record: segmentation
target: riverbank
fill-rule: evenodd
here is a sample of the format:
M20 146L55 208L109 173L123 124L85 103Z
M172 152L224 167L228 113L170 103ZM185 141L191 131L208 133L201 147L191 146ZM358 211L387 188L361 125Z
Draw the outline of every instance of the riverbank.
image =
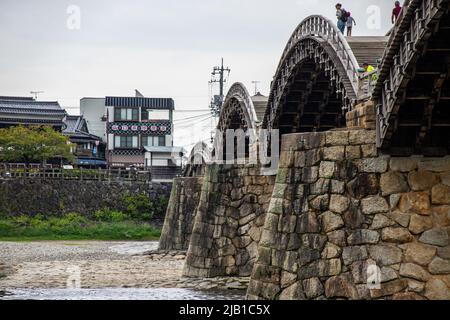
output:
M159 240L161 233L161 228L145 221L134 220L120 212L110 211L106 211L106 215L102 211L98 211L103 215L98 216L96 220L86 218L78 214L71 214L61 217L49 217L39 216L32 217L26 216L0 217L0 241L32 241L55 240L132 240L140 241Z
M79 273L79 285L83 289L98 293L105 292L105 297L113 293L122 294L124 289L129 289L126 295L131 299L145 296L152 299L160 295L165 296L169 292L183 296L188 296L183 289L211 292L219 290L218 296L223 297L224 292L229 295L242 297L248 284L249 278L225 278L203 279L186 278L182 277L182 271L185 258L185 252L156 252L158 242L94 241L40 241L38 242L0 242L0 260L2 264L0 273L4 273L5 277L0 277L0 291L15 293L20 297L27 291L31 300L38 292L44 292L44 296L50 297L58 292L68 294L67 288L68 280L73 281ZM147 292L143 289L153 289ZM166 288L170 291L160 291Z

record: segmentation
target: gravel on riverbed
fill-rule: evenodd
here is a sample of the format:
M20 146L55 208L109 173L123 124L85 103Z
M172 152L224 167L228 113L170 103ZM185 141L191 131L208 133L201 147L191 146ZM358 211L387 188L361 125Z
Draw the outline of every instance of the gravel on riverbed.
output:
M10 289L39 288L44 289L67 288L69 279L73 274L74 270L78 270L80 277L81 288L182 288L206 290L233 290L242 291L247 288L249 279L228 277L207 279L197 278L186 278L182 276L184 261L186 256L184 252L157 251L158 242L64 241L42 241L40 242L0 242L0 275L3 271L6 277L0 277L0 289Z

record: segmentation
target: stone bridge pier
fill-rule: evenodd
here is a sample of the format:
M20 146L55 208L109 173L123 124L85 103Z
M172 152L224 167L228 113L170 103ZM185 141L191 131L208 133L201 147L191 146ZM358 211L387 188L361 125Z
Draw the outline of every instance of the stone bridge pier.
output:
M259 167L255 165L222 165L216 164L207 166L200 199L197 209L185 266L184 275L191 277L240 276L250 276L257 253L258 246L272 193L275 177L261 176Z
M430 158L418 157L396 158L379 154L375 145L375 130L359 129L345 129L319 133L290 134L283 137L281 161L258 249L258 257L253 269L248 294L248 299L334 299L338 298L357 299L450 299L450 248L449 244L450 218L450 158Z

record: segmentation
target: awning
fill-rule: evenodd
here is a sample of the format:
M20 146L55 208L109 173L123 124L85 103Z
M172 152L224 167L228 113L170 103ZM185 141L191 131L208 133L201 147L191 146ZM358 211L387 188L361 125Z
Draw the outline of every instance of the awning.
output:
M105 160L94 159L77 159L76 162L77 165L105 165L106 167L107 163Z

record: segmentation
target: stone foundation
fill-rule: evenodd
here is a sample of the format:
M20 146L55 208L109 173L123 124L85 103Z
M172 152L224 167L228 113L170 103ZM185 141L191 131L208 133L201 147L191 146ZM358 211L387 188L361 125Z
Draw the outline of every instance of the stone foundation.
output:
M368 129L368 130L376 128L376 112L375 107L373 101L367 101L356 105L354 109L346 113L346 124L347 128L355 128Z
M281 162L258 249L258 256L253 271L247 295L250 299L450 299L450 158L435 159L419 158L392 158L378 154L375 144L375 131L355 129L322 133L291 134L283 137ZM377 267L380 272L380 285L368 286L368 280L377 279ZM204 238L204 246L213 245L210 238ZM203 230L213 234L207 223ZM212 199L211 206L217 205Z
M161 197L169 197L171 191L172 183L150 183L138 181L121 182L95 181L64 180L52 179L24 179L12 178L10 179L0 179L0 214L4 214L13 216L22 214L33 216L38 214L47 215L62 215L74 212L91 217L95 211L108 207L113 210L126 211L126 204L123 196L144 194L153 199ZM160 220L163 217L153 217Z
M159 250L187 250L188 248L194 222L197 207L199 202L203 181L203 177L198 177L196 178L177 178L173 180L172 190L159 245Z
M196 215L184 271L184 276L193 277L240 276L250 276L257 253L257 248L273 188L275 177L261 176L259 167L255 166L231 165L209 165L206 169L201 196Z

